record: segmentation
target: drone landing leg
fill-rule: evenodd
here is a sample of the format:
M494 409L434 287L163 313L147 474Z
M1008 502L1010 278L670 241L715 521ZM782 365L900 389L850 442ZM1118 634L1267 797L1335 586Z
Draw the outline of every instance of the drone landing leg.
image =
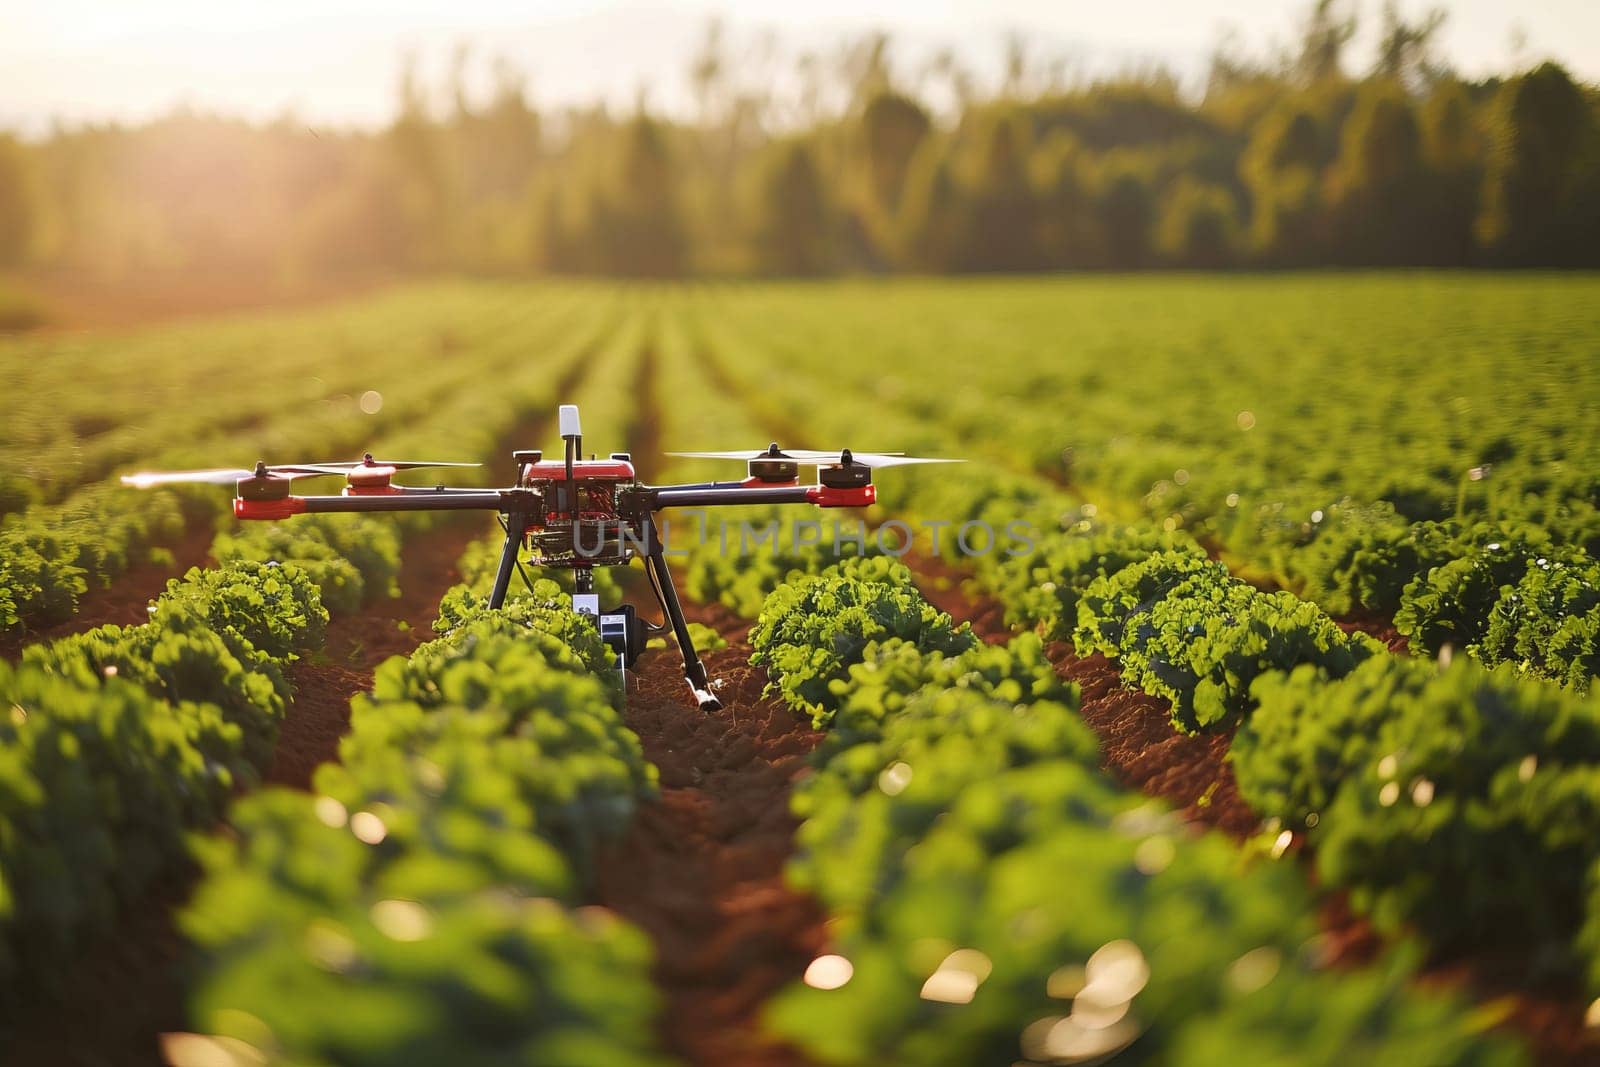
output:
M507 516L507 534L489 602L490 609L497 609L503 606L521 547L527 520L523 514L513 513Z
M647 554L646 563L654 575L661 591L668 619L673 629L684 660L685 676L695 700L701 709L707 711L721 710L721 702L709 691L705 667L698 657L689 634L688 629L659 540L652 538L652 550Z

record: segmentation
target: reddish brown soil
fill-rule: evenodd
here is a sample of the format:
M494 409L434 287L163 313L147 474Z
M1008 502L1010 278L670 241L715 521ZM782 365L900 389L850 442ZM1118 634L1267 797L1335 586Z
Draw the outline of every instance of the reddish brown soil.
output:
M1079 658L1065 642L1051 642L1046 652L1060 674L1081 687L1081 714L1100 739L1103 765L1119 782L1170 802L1192 821L1242 839L1258 831L1261 821L1239 796L1230 765L1225 760L1232 732L1192 736L1179 733L1171 723L1169 702L1139 691L1123 688L1120 673L1100 654Z
M969 622L977 635L987 643L1001 643L1013 636L1005 622L1003 606L997 601L969 591L965 584L971 577L952 565L947 558L926 556L918 552L908 552L903 560L912 570L922 595L938 609L947 613L958 623Z
M1505 1027L1528 1042L1536 1062L1553 1065L1600 1064L1600 1032L1585 1025L1584 1017L1588 1000L1576 985L1550 981L1533 988L1526 983L1527 961L1488 949L1429 960L1417 979L1422 986L1446 992L1463 993L1503 1018ZM1359 967L1378 959L1388 944L1367 918L1353 911L1344 892L1330 892L1323 898L1318 916L1321 929L1320 949L1327 964L1337 967ZM1315 883L1314 866L1308 862Z
M1232 734L1190 737L1173 729L1168 702L1122 686L1119 671L1101 655L1078 658L1066 642L1052 642L1045 651L1060 675L1080 686L1082 717L1100 738L1103 767L1123 784L1169 801L1194 823L1216 827L1236 837L1248 836L1259 828L1260 820L1239 797L1230 766L1224 760ZM944 559L907 556L925 598L958 621L970 621L976 634L989 643L1003 642L1012 636L1001 605L964 585L965 575Z
M1355 615L1337 621L1338 626L1347 633L1359 632L1365 633L1379 641L1392 653L1403 655L1409 654L1408 639L1399 633L1391 619L1380 616Z
M781 874L797 826L788 809L789 791L821 737L778 701L761 698L765 673L750 666L744 627L718 609L690 608L691 616L717 625L731 645L704 658L724 708L704 713L691 702L675 646L645 654L627 699L626 718L661 773L661 798L641 808L628 834L602 857L598 874L598 899L647 931L657 947L656 979L667 1001L660 1032L668 1050L694 1064L722 1067L785 1067L806 1062L795 1049L776 1044L759 1032L759 1008L781 986L798 978L826 943L824 915L816 902L787 888Z
M461 579L455 564L468 543L482 531L470 524L451 524L406 540L402 555L399 598L376 602L357 614L331 619L325 647L321 655L296 663L289 673L295 694L264 781L308 790L316 766L337 758L338 743L348 730L351 698L370 689L375 668L390 656L409 654L419 643L433 638L431 627L442 595Z
M113 580L110 588L93 588L80 598L78 613L70 619L42 629L0 634L0 656L13 662L19 659L23 648L29 645L87 631L101 625L136 625L147 621L149 603L165 591L168 580L181 576L192 567L208 565L212 530L202 523L190 526L175 545L166 546L174 558L171 564L145 563L132 568Z
M5 1019L0 1021L0 1064L4 1067L153 1067L163 1062L157 1048L157 1034L185 1029L181 979L185 956L184 944L175 924L176 911L189 895L194 871L181 871L149 892L140 907L118 918L114 936L96 937L73 963L70 989L63 998L21 982L15 986L18 1001L5 1005Z

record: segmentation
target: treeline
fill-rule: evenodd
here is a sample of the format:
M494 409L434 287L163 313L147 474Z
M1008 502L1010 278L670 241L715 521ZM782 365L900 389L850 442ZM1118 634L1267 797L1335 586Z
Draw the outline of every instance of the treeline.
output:
M0 137L0 263L88 272L112 279L152 270L302 278L395 271L550 272L647 276L1383 265L1600 266L1600 93L1549 62L1507 77L1468 82L1453 75L1432 46L1442 14L1409 23L1388 7L1376 61L1358 76L1347 72L1346 47L1356 27L1331 0L1318 0L1293 50L1266 60L1218 50L1203 94L1192 100L1162 71L1073 85L1014 46L1003 83L983 93L948 55L915 75L896 71L886 38L858 40L830 67L802 59L798 104L734 80L732 51L713 28L693 68L698 118L668 121L641 103L627 116L599 107L542 114L514 66L500 61L486 99L465 91L465 57L444 87L427 87L408 71L394 124L376 133L314 131L287 118L265 127L186 111L146 125L63 128L36 142Z

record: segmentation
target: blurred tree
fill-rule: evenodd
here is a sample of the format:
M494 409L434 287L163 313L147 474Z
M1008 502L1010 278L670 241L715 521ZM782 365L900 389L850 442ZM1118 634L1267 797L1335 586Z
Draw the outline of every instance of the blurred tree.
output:
M1473 105L1465 87L1452 78L1438 81L1422 106L1420 119L1424 160L1427 170L1426 216L1428 237L1420 262L1431 265L1465 266L1473 262L1473 221L1477 206L1477 193L1482 177L1483 142L1474 119Z
M1437 56L1436 43L1439 32L1447 21L1447 12L1441 8L1430 9L1412 24L1405 21L1394 0L1385 0L1382 12L1382 29L1372 73L1378 79L1403 85L1414 92L1449 75L1447 67Z
M754 234L760 266L767 273L789 276L821 274L832 265L829 253L830 220L823 189L810 150L802 140L787 140L770 148L758 173Z
M861 114L860 129L872 202L878 210L891 218L898 210L911 160L931 129L931 122L927 113L916 101L893 91L880 91L869 99Z
M1418 262L1428 255L1430 217L1428 199L1431 193L1423 168L1421 135L1407 96L1398 83L1373 80L1362 87L1355 110L1344 126L1341 155L1329 172L1326 187L1328 243L1333 254L1343 262L1391 265Z
M400 244L404 251L403 266L434 270L446 264L451 250L451 210L454 200L439 129L429 116L414 54L403 64L399 91L400 105L398 116L386 135L392 159L399 214L392 222L400 231Z
M1318 189L1322 159L1321 134L1316 120L1300 100L1286 100L1262 119L1241 159L1240 173L1254 200L1250 243L1257 254L1270 262L1300 263L1313 259L1318 245L1316 233L1320 207Z
M897 80L899 53L882 33L795 57L793 79L781 77L779 45L767 35L746 39L711 23L689 70L697 112L693 124L615 118L601 105L541 115L512 64L460 50L440 85L424 86L414 60L404 64L395 121L381 133L313 131L294 117L254 124L184 111L133 126L57 128L36 141L0 140L0 258L116 276L149 269L242 275L527 270L633 274L1138 267L1162 263L1600 265L1600 95L1551 64L1506 80L1458 81L1439 52L1440 13L1404 17L1395 1L1384 8L1372 71L1358 82L1347 79L1351 0L1321 0L1308 6L1290 47L1253 56L1227 37L1215 47L1203 99L1196 105L1160 67L1068 83L1065 62L1013 37L988 88L946 49Z
M686 234L683 227L677 169L667 144L666 130L659 122L642 112L620 129L614 173L600 202L598 244L602 254L601 266L606 272L626 276L669 277L684 274L687 262Z
M1122 150L1105 155L1092 184L1094 213L1100 233L1097 244L1103 255L1099 265L1119 270L1137 269L1148 265L1154 214L1154 191L1146 168L1137 158Z
M1093 206L1084 175L1083 149L1070 134L1058 132L1051 135L1035 154L1032 169L1038 207L1038 246L1042 265L1048 268L1080 268L1094 265L1105 258L1093 217Z
M1007 109L989 114L979 121L976 136L976 149L966 185L970 205L965 240L957 261L957 269L975 271L1033 270L1041 265L1037 242L1036 204L1025 165L1029 150L1027 130L1019 116Z
M350 165L351 173L344 174L309 202L289 249L291 269L296 276L343 275L380 272L406 260L408 253L403 228L395 224L406 213L391 161L369 146Z
M1588 103L1562 67L1547 63L1505 84L1497 95L1491 111L1490 143L1481 209L1476 224L1477 238L1495 260L1512 265L1568 262L1577 250L1571 231L1563 231L1572 193L1579 183L1577 161L1593 120Z
M938 273L955 269L966 242L969 225L966 200L956 182L946 142L937 138L928 138L919 148L909 169L901 219L901 245L908 265L917 270Z
M1325 80L1343 78L1342 58L1344 50L1356 33L1357 23L1354 13L1345 14L1343 0L1314 0L1302 23L1298 55L1294 64L1294 73L1303 84L1313 85Z
M9 135L0 134L0 267L18 265L29 257L41 204L35 178L33 160L18 141Z
M1215 269L1231 266L1237 261L1238 223L1237 210L1231 195L1225 188L1183 176L1164 195L1156 230L1156 246L1164 262L1176 266L1199 269Z

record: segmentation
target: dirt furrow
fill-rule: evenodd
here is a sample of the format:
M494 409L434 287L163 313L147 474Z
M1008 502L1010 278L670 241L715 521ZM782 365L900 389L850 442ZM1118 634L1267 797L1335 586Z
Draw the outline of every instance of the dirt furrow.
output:
M789 813L789 794L821 736L778 701L761 697L766 674L750 665L744 625L720 609L690 608L690 616L719 626L730 646L705 656L707 670L725 707L714 714L700 711L689 697L676 647L646 653L629 687L625 717L661 774L661 796L641 809L627 835L604 853L599 867L598 899L651 935L657 951L656 977L666 1001L660 1031L666 1049L693 1064L723 1067L786 1067L806 1062L794 1049L773 1042L759 1032L759 1007L782 986L798 978L825 943L825 916L815 901L788 888L782 870L792 850L796 822Z
M687 617L717 629L729 643L726 649L701 653L723 710L702 712L690 697L676 644L646 653L630 680L624 718L661 774L661 796L639 810L626 836L604 854L598 869L597 899L649 933L657 951L656 980L666 1002L659 1029L665 1048L693 1064L715 1067L789 1067L807 1062L796 1050L773 1042L760 1032L760 1008L773 993L800 976L825 943L825 916L815 901L788 888L782 876L797 824L789 812L790 790L822 736L778 701L762 698L766 672L749 666L748 623L718 605L684 605ZM663 419L654 330L642 341L635 410L625 437L642 476L658 477Z
M625 431L625 437L639 477L646 482L658 479L661 468L665 461L661 453L661 427L659 359L654 334L647 334L640 353L635 386L636 404L633 416Z

